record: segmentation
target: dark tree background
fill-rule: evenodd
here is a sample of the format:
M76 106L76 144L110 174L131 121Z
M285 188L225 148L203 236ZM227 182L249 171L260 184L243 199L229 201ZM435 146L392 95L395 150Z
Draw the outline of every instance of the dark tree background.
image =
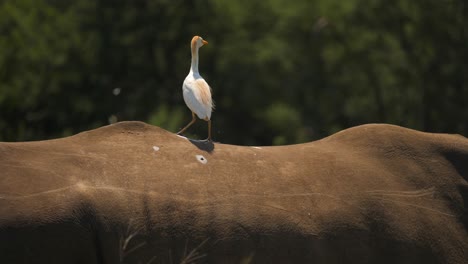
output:
M66 136L122 120L140 120L175 132L191 119L190 112L183 102L181 87L190 65L190 41L193 35L202 35L210 44L201 49L200 72L212 87L217 107L213 115L214 139L223 143L268 145L297 143L317 139L348 127L371 122L390 123L425 131L468 134L468 4L461 0L346 0L295 0L230 1L212 0L0 0L0 141L39 140ZM200 121L190 132L189 136L204 138L206 134L206 122Z

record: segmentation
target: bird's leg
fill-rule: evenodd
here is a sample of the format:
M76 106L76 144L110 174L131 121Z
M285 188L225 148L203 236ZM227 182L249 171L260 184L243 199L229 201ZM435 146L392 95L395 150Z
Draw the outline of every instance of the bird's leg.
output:
M208 139L207 137L206 141L211 141L211 120L208 120Z
M187 130L192 124L196 122L196 117L194 112L192 112L192 119L190 123L189 123L183 128L178 132L177 131L177 135L179 135Z

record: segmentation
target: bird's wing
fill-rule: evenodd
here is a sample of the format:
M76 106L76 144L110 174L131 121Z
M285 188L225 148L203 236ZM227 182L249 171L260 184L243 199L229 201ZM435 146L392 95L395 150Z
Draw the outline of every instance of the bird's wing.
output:
M211 89L210 87L204 79L200 78L201 79L196 79L194 83L197 92L196 93L197 99L199 99L203 105L210 108L211 110L213 107L213 105L211 93Z

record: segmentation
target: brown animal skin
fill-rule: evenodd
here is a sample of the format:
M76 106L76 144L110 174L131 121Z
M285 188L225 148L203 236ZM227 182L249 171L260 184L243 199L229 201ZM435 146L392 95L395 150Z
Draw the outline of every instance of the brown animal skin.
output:
M156 127L139 122L122 122L66 138L36 142L0 143L0 263L7 263L468 263L468 139L458 135L424 133L392 125L370 124L348 129L321 140L304 144L261 148L191 141Z

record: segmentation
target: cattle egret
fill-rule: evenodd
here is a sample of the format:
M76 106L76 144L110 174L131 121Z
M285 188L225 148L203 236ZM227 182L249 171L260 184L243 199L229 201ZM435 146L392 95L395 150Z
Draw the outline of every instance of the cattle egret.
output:
M211 120L210 120L213 107L213 103L211 95L211 88L199 73L198 68L199 57L198 52L200 47L209 43L199 36L193 36L191 43L191 54L192 58L190 71L183 83L183 97L186 104L192 112L192 120L176 134L180 134L187 130L192 124L196 122L196 115L200 119L202 119L208 122L208 137L206 140L211 141Z

